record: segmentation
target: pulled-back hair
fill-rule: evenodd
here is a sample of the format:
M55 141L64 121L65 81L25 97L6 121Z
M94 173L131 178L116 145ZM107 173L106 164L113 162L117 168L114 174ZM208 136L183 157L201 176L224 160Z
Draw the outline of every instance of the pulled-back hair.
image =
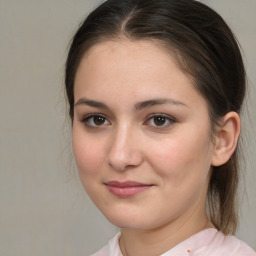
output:
M100 42L123 39L132 40L151 40L159 42L159 47L163 47L171 52L175 57L181 69L191 77L196 90L204 97L208 104L210 118L213 132L223 116L230 111L240 112L245 93L246 80L244 67L238 44L231 30L220 16L210 8L199 2L192 0L108 0L103 3L90 14L81 25L72 40L66 64L66 73L65 80L66 92L69 104L69 114L73 122L74 108L74 82L77 69L84 54L93 46ZM238 169L238 153L237 148L228 162L220 166L212 168L208 191L208 205L209 217L213 224L225 234L233 234L237 226L237 213L236 198L239 174Z

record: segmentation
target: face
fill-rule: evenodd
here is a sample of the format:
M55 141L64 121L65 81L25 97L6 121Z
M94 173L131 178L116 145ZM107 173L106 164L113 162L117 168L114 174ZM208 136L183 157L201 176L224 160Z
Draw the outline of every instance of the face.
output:
M164 50L159 48L151 42L143 41L114 41L96 44L83 58L77 71L75 81L74 96L75 100L73 130L73 147L79 173L83 186L95 204L112 223L123 228L147 229L156 228L176 221L188 219L193 215L205 214L205 203L213 151L210 120L206 101L195 89L189 77L180 70L173 57Z

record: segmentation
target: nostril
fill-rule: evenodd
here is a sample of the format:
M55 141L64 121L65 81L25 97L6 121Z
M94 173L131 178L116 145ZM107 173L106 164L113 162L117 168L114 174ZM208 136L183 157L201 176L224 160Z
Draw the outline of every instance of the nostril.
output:
M109 141L109 150L107 154L107 162L111 168L117 171L122 171L133 168L139 165L142 161L142 156L138 142L135 137L136 133L130 125L129 123L121 126L117 127Z
M121 152L120 151L115 153L111 151L108 157L107 160L108 165L113 169L117 171L124 171L133 168L138 167L142 162L142 154L140 153L141 152L129 150L131 151Z
M117 171L124 171L126 168L126 164L119 161L109 160L107 161L109 166L113 169Z

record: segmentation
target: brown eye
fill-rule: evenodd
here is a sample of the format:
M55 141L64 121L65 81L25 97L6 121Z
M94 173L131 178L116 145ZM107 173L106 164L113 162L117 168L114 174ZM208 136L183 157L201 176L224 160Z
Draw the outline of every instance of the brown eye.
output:
M155 116L153 120L155 125L157 126L161 126L165 125L166 121L166 117L161 116L157 116L156 118Z
M93 114L90 115L85 117L82 121L86 126L91 127L99 127L109 125L110 123L107 118L101 115Z
M100 116L94 116L93 119L93 123L98 126L99 126L104 124L106 119L104 117Z
M161 114L155 114L151 116L150 116L145 123L145 124L155 128L167 128L176 122L176 120L170 116L169 115Z

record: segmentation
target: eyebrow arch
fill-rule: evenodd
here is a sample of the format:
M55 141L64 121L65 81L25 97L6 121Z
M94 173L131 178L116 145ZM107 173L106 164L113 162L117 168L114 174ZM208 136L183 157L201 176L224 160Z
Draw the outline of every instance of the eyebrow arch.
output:
M84 98L82 98L78 100L75 104L75 106L82 105L87 105L93 107L104 109L107 109L108 111L109 107L107 105L101 102L95 101L96 100L91 100Z
M157 105L170 104L174 105L178 105L188 107L186 104L176 100L168 98L161 98L157 99L152 99L136 103L135 106L135 110L142 110L142 109L151 107ZM105 104L101 102L93 100L91 100L84 98L80 98L75 104L75 106L82 105L87 105L87 106L99 108L109 110L109 107Z
M135 104L135 109L138 110L142 110L140 109L151 107L157 105L167 104L178 105L188 107L186 104L176 100L168 98L161 98L157 99L153 99L141 102Z

